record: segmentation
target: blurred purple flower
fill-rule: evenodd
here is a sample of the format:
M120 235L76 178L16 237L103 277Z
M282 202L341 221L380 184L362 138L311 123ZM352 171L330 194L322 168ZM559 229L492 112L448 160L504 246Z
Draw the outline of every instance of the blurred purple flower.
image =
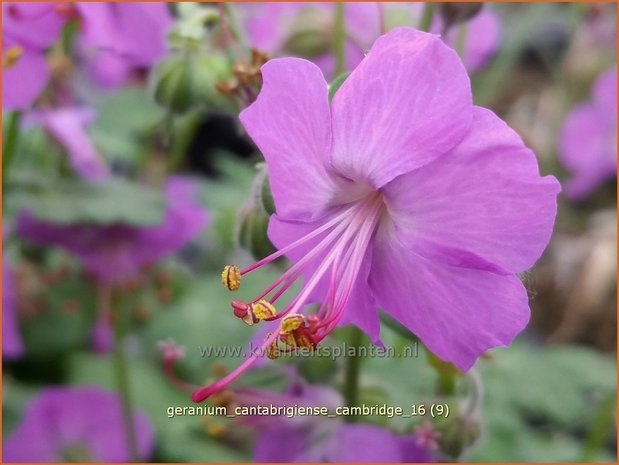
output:
M13 280L12 271L3 257L2 268L2 355L4 359L15 359L21 357L24 351L24 348L18 325L17 316L17 305Z
M591 100L575 107L568 115L560 134L559 141L559 153L562 164L573 174L565 187L566 195L575 200L583 198L593 191L598 185L605 181L616 177L617 163L617 72L615 67L601 74L593 86Z
M173 19L166 3L144 2L111 3L106 2L81 2L77 4L83 22L83 35L78 49L86 61L86 66L100 84L106 87L115 87L124 83L133 69L149 67L165 55L167 46L166 35L172 24Z
M462 27L466 27L466 34L464 40L463 52L461 57L468 71L475 71L483 67L499 49L501 41L501 24L499 16L491 9L485 6L479 13L465 23ZM458 43L459 24L451 28L444 39L447 44L455 49ZM431 31L436 33L440 33L443 27L443 22L440 16L436 14Z
M69 108L46 109L29 116L29 122L42 125L67 151L70 163L74 171L84 178L94 180L103 179L109 175L108 167L90 139L85 129L95 118L94 111L88 108L68 107Z
M129 448L126 442L120 398L116 394L94 387L77 387L49 388L45 389L29 403L21 422L3 443L3 462L64 462L68 461L81 462L87 461L104 462L126 462L130 460ZM134 419L138 450L141 459L146 460L151 456L154 443L153 430L145 414L141 412L134 412Z
M310 59L319 66L327 78L332 78L335 71L335 59L332 52L333 46L330 38L333 34L334 4L326 2L309 3L297 2L243 4L244 21L249 39L252 46L276 56L290 55L291 51L286 49L289 42L295 33L307 33L306 29L310 23L314 28L314 34L320 34L329 50L312 57L302 56ZM394 17L399 24L416 25L420 22L423 3L404 4L369 2L347 2L345 8L345 18L348 38L345 45L346 69L351 71L362 61L365 52L379 35L382 14L388 27L389 17ZM466 24L467 30L464 46L463 61L469 71L474 71L485 65L499 47L501 38L499 17L493 10L485 8ZM447 44L455 48L457 41L457 27L451 29L445 38ZM439 34L443 28L442 18L436 14L430 31Z
M50 71L43 51L50 46L59 38L65 19L59 12L58 5L52 3L8 2L2 4L3 19L2 23L3 85L3 109L16 110L23 110L29 108L39 95L47 83L50 77Z
M242 12L250 44L254 47L273 55L285 55L290 53L286 48L295 32L304 33L308 31L295 31L312 26L313 40L322 39L329 50L318 50L317 54L309 58L320 67L324 75L330 78L335 76L335 58L332 52L332 39L335 4L327 2L306 3L300 2L268 2L259 4L244 4ZM352 70L362 61L365 51L379 34L379 7L377 3L367 2L347 2L345 8L345 19L347 31L347 40L345 44L346 70Z
M246 417L243 421L257 428L258 434L254 449L254 462L331 462L360 463L383 462L412 462L421 463L432 462L437 459L430 451L419 446L415 435L397 435L386 429L366 424L354 424L344 423L340 420L321 416L300 416L291 418L271 415L265 416ZM285 393L278 393L254 389L239 390L233 397L233 404L243 406L287 406L294 405L312 407L318 406L327 407L332 414L336 408L343 405L341 397L336 391L325 386L311 385L299 380L294 382Z
M190 180L179 176L168 179L165 189L168 203L167 211L162 224L154 226L135 226L124 224L104 226L85 224L59 225L39 220L29 213L24 213L19 217L18 232L22 238L41 244L56 245L63 248L77 256L82 262L86 269L103 283L114 284L134 276L141 267L154 263L184 246L190 240L204 227L207 220L207 213L195 200L195 184Z
M242 270L232 265L225 268L221 281L231 290L238 288L241 277L286 254L295 264L249 303L233 301L234 314L249 324L281 322L264 343L264 350L273 357L287 346L315 347L338 326L353 323L378 343L380 328L377 308L381 308L419 337L433 353L467 371L481 354L493 347L509 345L528 323L530 313L527 292L517 274L533 266L550 240L556 213L556 197L561 188L554 177L540 177L535 154L525 146L521 138L491 111L473 105L468 76L458 56L435 35L401 27L381 36L329 103L325 79L314 64L298 58L273 59L262 67L263 87L256 101L240 114L241 122L266 159L276 213L271 217L268 234L279 251ZM200 401L224 388L257 360L263 352L245 360L234 372L193 394L194 401ZM273 304L302 276L305 284L291 302L278 312ZM302 312L308 303L321 302L319 311L305 316Z
M114 347L114 331L109 321L104 317L108 317L106 312L104 315L100 315L98 320L92 330L92 345L95 352L99 354L106 354L112 351Z

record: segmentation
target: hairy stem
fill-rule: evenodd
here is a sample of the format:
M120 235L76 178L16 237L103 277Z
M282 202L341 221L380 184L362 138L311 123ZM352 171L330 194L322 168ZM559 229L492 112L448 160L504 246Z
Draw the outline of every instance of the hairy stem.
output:
M6 135L4 139L4 142L2 158L2 175L3 185L4 187L16 150L19 137L19 129L22 112L16 111L10 114L8 126Z
M345 71L345 41L346 37L345 18L345 6L344 2L339 2L335 4L335 19L334 42L335 68L335 75L337 76Z
M357 327L352 327L349 339L349 345L355 348L355 353L351 356L349 355L346 360L345 383L344 381L343 393L346 407L352 407L357 406L359 402L359 379L361 363L361 358L358 349L363 341L363 333ZM350 415L345 417L346 421L352 423L358 420L357 416Z
M424 5L421 18L419 24L418 28L422 31L428 32L431 27L434 14L435 4L431 2L426 2Z
M139 458L136 435L128 373L127 361L123 345L125 332L124 323L121 313L117 307L113 313L114 331L115 335L114 358L115 373L117 385L117 389L121 398L123 420L124 428L130 455L130 461L134 462L138 462ZM112 301L112 286L107 284L101 284L102 299L101 300L102 305L107 305L111 309Z

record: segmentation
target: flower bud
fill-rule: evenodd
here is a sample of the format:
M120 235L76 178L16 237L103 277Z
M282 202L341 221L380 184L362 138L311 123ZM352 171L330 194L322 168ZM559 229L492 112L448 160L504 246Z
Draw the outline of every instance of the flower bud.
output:
M262 205L267 214L270 215L275 213L275 206L273 198L269 180L267 176L265 176L261 187L261 199Z
M239 225L238 236L240 245L251 253L255 258L260 259L274 252L275 250L267 235L267 230L271 214L274 213L275 209L267 176L266 165L262 163L258 165L258 172L254 181L249 199L241 209L239 216Z
M151 87L154 98L159 104L175 113L184 113L195 106L202 105L219 107L226 104L225 100L216 89L217 82L227 80L230 76L230 69L225 58L218 55L196 55L179 52L161 61L155 68L152 75Z
M480 436L481 432L479 421L474 418L454 418L453 421L450 421L440 427L439 430L441 434L439 442L441 450L451 458L455 459L461 456L466 450L470 446L475 443Z
M314 57L322 55L328 52L332 49L333 39L333 27L330 21L330 18L316 8L308 7L298 15L291 28L293 32L286 40L283 49L293 55L305 57Z
M483 6L483 3L479 2L463 3L455 3L445 2L440 4L440 13L443 20L444 27L444 31L448 30L453 26L459 23L469 20L479 13Z
M257 205L255 208L247 209L241 214L239 233L239 242L242 247L247 250L257 259L264 258L272 253L276 250L271 243L267 235L267 231L270 215L263 209L262 205Z

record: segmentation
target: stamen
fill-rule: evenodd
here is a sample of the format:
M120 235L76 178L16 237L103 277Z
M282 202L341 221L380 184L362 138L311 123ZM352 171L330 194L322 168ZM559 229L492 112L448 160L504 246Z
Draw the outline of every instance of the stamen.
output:
M192 394L192 400L197 403L201 402L209 397L225 388L239 377L243 373L253 365L262 356L262 351L256 350L238 367L233 371L221 379L198 390ZM272 346L274 341L276 341L278 333L273 333L268 336L262 347L268 354L268 349Z
M241 301L232 301L231 304L235 316L240 319L248 325L253 327L253 324L257 322L252 311L251 306Z
M286 334L291 333L295 330L299 328L305 321L304 316L299 314L287 316L282 320L281 325L280 334Z
M222 283L231 290L238 289L241 276L254 270L289 252L323 233L328 232L312 249L293 265L256 298L248 303L233 300L232 307L235 315L250 326L262 320L269 322L281 318L279 330L268 335L261 349L253 352L238 368L218 381L195 392L192 397L196 403L225 388L264 355L273 360L283 353L293 352L296 347L313 348L337 327L345 311L361 271L366 252L381 216L382 201L380 194L376 194L344 209L336 216L320 227L269 256L241 271L235 266L227 266L222 274ZM312 263L320 257L320 262L298 294L292 298L286 307L279 314L272 304L292 287ZM304 316L301 311L316 288L329 271L330 283L326 298L317 314ZM266 298L273 293L272 298Z
M264 320L268 318L271 318L275 316L277 312L274 306L270 302L263 300L258 301L258 302L250 304L250 308L254 316L258 320Z
M241 273L238 267L234 265L226 265L221 275L221 282L227 289L231 291L235 291L239 289L241 281Z

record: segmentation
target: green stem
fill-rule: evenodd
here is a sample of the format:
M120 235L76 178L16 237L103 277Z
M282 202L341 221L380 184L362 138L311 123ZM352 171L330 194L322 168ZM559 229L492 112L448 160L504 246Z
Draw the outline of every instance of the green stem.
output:
M422 31L428 32L431 27L434 14L435 5L431 2L425 2L418 28Z
M345 6L344 2L337 2L335 6L335 17L334 40L335 70L335 75L337 76L345 71L345 41L346 37L345 18Z
M121 398L122 410L124 427L130 454L130 461L135 462L139 461L135 423L133 417L132 401L129 382L127 361L123 345L125 331L123 318L117 308L113 315L115 337L114 356L114 360L117 388ZM104 297L101 301L111 306L112 298L112 286L103 284L101 286Z
M355 351L353 355L349 355L347 358L345 376L345 381L343 391L344 398L346 407L351 407L359 405L359 379L361 360L359 349L363 341L363 333L357 327L352 327L349 340L349 346L354 347ZM358 421L355 416L350 415L344 418L346 421L352 423Z
M468 31L468 25L465 21L458 26L456 41L456 51L460 57L463 62L465 60L466 46L466 42Z
M19 129L21 118L21 112L16 111L10 114L8 126L3 148L2 161L2 174L3 186L5 186L5 181L7 178L17 147L19 136Z
M600 451L604 449L604 445L611 437L615 422L614 413L616 410L616 395L612 393L602 400L594 414L592 425L585 438L583 451L580 460L584 462L591 462L597 459L596 455Z

